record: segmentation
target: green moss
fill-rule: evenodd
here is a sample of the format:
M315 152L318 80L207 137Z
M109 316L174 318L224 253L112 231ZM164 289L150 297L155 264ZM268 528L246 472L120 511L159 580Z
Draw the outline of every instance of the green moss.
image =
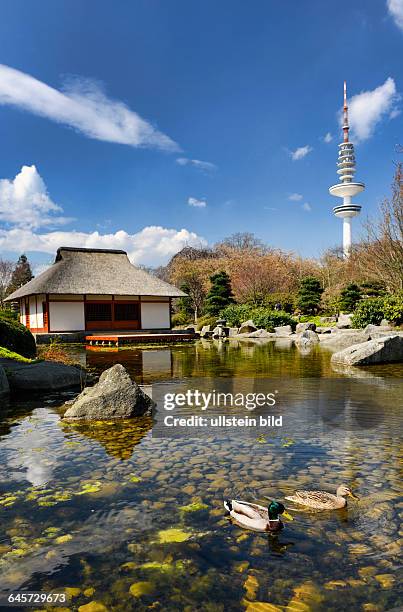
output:
M154 589L154 587L153 583L145 581L141 581L133 584L130 587L130 593L135 597L141 597L144 595L148 595L152 593Z
M193 513L203 511L208 509L208 505L205 504L201 502L193 502L193 503L183 506L180 507L179 510L184 513Z
M18 362L25 363L34 363L38 361L34 359L30 359L19 354L6 348L0 346L0 358L13 360Z
M158 531L158 538L159 542L164 544L167 543L178 543L186 541L191 537L191 533L183 531L182 529L174 528L169 529Z

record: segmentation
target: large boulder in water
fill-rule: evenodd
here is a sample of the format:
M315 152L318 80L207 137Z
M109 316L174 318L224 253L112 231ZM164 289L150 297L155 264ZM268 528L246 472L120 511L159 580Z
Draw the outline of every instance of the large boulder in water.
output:
M331 359L332 363L338 363L350 366L366 365L390 363L399 362L403 362L403 337L396 335L390 335L351 346L339 352L333 354Z
M97 384L92 387L88 387L74 400L65 413L63 418L67 420L105 420L121 418L126 419L151 413L154 403L130 377L125 368L121 364L117 364L102 373Z

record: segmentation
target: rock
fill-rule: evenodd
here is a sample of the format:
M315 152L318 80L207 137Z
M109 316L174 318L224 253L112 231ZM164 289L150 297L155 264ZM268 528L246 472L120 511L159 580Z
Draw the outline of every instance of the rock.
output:
M316 331L317 334L329 334L331 333L333 328L329 327L322 326L318 326L315 331Z
M347 329L351 328L351 319L352 315L350 314L341 314L338 318L336 325L338 329Z
M368 340L368 335L364 334L363 330L337 330L339 329L333 331L329 334L321 334L319 338L321 345L328 348L332 350L341 350L350 346L364 342Z
M97 384L92 387L87 387L68 408L64 415L63 419L104 420L119 418L128 418L150 414L154 403L130 377L125 368L121 364L117 364L102 373Z
M364 333L368 334L370 336L375 333L380 332L388 332L392 330L391 326L387 325L382 326L382 325L379 326L371 324L369 324L364 328Z
M207 333L211 331L211 326L209 325L204 325L201 330L200 333L200 337L205 337Z
M328 323L337 322L337 316L327 316L323 317L320 317L319 321L321 322L319 323Z
M0 398L8 395L10 390L8 380L5 372L3 367L0 364Z
M20 363L13 360L5 359L0 362L7 371L7 375L11 391L35 391L58 390L85 384L86 374L81 368L50 361L45 361L29 364Z
M228 329L229 334L228 332L229 337L233 337L237 335L238 335L238 328L232 327L231 327L229 328Z
M306 330L301 334L297 336L295 340L295 344L299 347L305 349L311 348L315 345L319 343L319 338L318 334L314 331L310 330Z
M398 362L403 362L403 336L391 335L361 343L347 348L332 355L331 359L332 363L339 363L347 365L367 365Z
M304 323L298 323L296 327L296 332L297 334L302 333L305 331L310 330L315 331L316 329L316 324L311 322L308 322Z
M248 334L248 337L253 338L266 338L271 336L271 335L267 330L263 329L257 329L257 330Z
M257 328L253 322L252 320L245 321L247 322L242 323L238 331L238 334L249 333L253 332L257 330Z
M382 319L380 323L380 326L383 327L390 326L390 322L388 320L384 319Z
M282 326L274 327L274 330L277 335L286 336L288 336L292 334L293 333L291 325L285 325L287 326Z

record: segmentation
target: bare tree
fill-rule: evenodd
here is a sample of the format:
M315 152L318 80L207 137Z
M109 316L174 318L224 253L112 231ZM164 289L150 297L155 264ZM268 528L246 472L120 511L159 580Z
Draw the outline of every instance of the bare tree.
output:
M11 261L0 258L0 307L3 308L3 304L4 300L8 293L8 289L10 285L12 277L13 272L16 265Z
M369 219L366 223L366 236L361 245L359 256L362 267L368 271L379 280L384 282L389 291L398 291L403 289L403 168L402 163L397 163L393 184L391 198L387 198L380 204L380 219Z

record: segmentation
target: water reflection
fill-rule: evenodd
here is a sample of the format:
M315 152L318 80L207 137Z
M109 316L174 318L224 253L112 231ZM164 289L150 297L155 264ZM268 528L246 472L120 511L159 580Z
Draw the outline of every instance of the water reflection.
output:
M362 376L354 379L355 373L333 371L328 354L315 349L306 355L271 342L216 343L203 341L190 345L126 349L115 352L72 349L89 366L98 372L115 363L123 363L138 382L159 385L207 377L226 380L237 390L249 379L282 379L288 381L285 429L260 437L235 435L220 431L203 439L181 437L168 439L153 437L150 420L115 424L69 425L60 424L60 406L65 396L54 395L34 400L13 400L9 411L0 420L0 565L1 579L0 592L21 588L43 591L69 586L80 590L67 607L74 610L94 599L116 612L138 609L232 611L260 609L256 602L264 602L271 611L298 609L336 612L340 610L387 610L403 605L397 578L400 551L399 516L401 512L400 433L401 365L360 369ZM361 499L338 512L293 511L294 519L278 537L246 532L225 519L222 498L245 498L265 505L271 499L281 500L298 488L334 490L341 483L349 484ZM148 585L145 593L135 597L129 588L140 583ZM201 502L206 508L201 512L188 510Z

